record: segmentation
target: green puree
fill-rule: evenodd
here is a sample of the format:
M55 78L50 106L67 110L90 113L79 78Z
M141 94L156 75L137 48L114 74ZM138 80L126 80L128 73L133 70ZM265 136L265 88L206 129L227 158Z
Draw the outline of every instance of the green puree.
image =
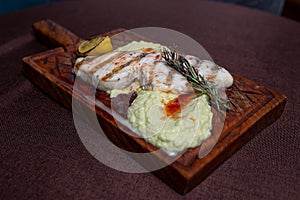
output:
M212 121L212 115L211 108L205 96L200 96L202 97L192 99L192 101L182 108L181 112L176 117L168 116L165 110L165 106L168 102L177 97L177 95L158 91L141 91L133 102L128 111L128 116L129 122L132 126L135 132L151 144L168 152L179 152L187 148L192 148L198 146L201 142L203 140L209 137L211 133Z

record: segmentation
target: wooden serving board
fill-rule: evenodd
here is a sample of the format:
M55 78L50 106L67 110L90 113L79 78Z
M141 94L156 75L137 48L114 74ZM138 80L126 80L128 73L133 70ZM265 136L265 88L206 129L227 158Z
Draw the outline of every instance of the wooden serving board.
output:
M178 192L184 194L191 190L196 186L217 167L253 137L257 133L268 125L276 120L282 113L284 109L286 101L286 97L279 93L266 87L237 75L233 75L234 79L234 85L226 91L228 97L230 101L230 106L231 110L226 114L226 118L224 126L216 144L212 150L203 158L198 158L199 147L187 150L180 158L173 163L162 169L152 172L154 174ZM116 125L114 118L108 113L101 109L94 106L80 93L73 93L74 76L72 73L73 64L75 60L74 53L80 38L66 29L49 20L37 22L33 26L33 30L37 37L50 47L58 47L51 50L23 58L24 65L23 70L24 74L35 84L63 105L70 109L72 108L72 95L75 95L78 102L96 112L101 126L108 138L118 146L129 151L136 152L147 152L155 150L156 148L142 139L125 133L123 128ZM114 45L119 46L129 41L139 39L137 35L132 34L128 34L113 41ZM110 98L104 92L97 92L96 97L106 105L110 105ZM157 154L153 162L165 162L168 158L168 154ZM107 35L111 36L125 30L115 30L102 35ZM82 88L86 90L87 86L82 81ZM206 142L211 142L209 138Z

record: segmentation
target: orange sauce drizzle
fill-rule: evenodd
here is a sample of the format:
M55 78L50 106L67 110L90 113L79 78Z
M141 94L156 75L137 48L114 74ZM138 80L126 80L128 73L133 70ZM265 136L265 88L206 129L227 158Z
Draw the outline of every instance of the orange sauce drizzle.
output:
M176 115L181 112L182 109L192 100L193 96L193 94L181 94L176 98L170 101L166 104L165 103L165 108L164 108L167 115L168 116L175 118L176 118Z

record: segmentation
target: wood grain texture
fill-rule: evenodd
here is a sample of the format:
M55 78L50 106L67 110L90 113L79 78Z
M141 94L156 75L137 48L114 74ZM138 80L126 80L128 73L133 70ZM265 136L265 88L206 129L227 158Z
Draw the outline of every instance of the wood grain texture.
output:
M65 47L76 44L80 41L80 38L70 31L59 25L51 20L43 20L37 22L32 25L34 34L36 35L36 37L49 47L56 47L60 46Z
M191 190L196 186L217 167L264 128L278 118L284 110L286 100L285 96L277 92L259 84L234 74L234 85L226 91L228 97L230 101L230 106L231 110L226 114L226 119L220 136L215 134L213 129L212 135L205 143L214 143L217 138L217 143L207 156L198 159L198 154L200 147L189 149L176 161L170 165L162 169L152 172L179 193L184 194ZM70 35L67 38L65 34L70 32L60 26L59 31L52 29L48 32L43 32L39 29L45 30L43 26L49 27L48 21L38 22L41 26L34 26L35 32L41 32L40 37L45 41L52 34L51 41L55 40L62 47L51 50L35 55L23 58L24 67L23 68L24 74L35 84L63 105L70 109L72 104L72 94L75 95L76 99L82 106L86 106L97 113L98 119L100 124L108 138L118 146L129 151L136 152L150 152L156 150L156 148L141 138L134 137L125 133L126 127L117 126L115 119L109 114L100 108L96 107L80 92L73 92L74 76L72 73L72 69L75 57L74 53L78 40L77 36ZM115 46L120 46L131 40L137 39L137 36L133 34L126 34L115 38L114 42ZM98 91L95 97L109 107L111 99L104 92ZM164 162L169 159L167 154L160 153L151 158L155 162ZM90 87L82 81L81 88L86 91ZM113 35L123 30L117 30L103 35ZM66 41L60 37L72 39ZM50 22L52 27L54 22Z

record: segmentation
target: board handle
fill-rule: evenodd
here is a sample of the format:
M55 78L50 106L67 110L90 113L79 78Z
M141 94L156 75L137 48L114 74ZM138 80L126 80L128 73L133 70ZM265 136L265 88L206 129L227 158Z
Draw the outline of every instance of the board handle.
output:
M48 20L43 20L36 22L32 25L33 31L37 38L41 40L42 43L51 48L59 47L63 47L65 48L71 45L76 45L81 39L69 30L65 28L51 20L47 19Z

